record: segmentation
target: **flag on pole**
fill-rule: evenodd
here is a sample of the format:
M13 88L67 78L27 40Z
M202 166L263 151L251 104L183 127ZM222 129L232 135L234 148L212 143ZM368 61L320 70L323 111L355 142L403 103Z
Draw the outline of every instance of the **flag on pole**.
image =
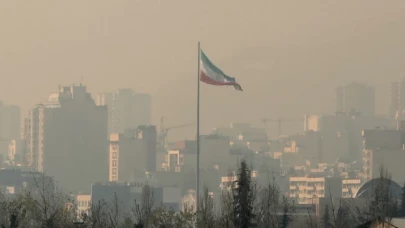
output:
M212 85L221 86L229 85L234 86L235 89L239 91L243 91L240 85L236 82L235 78L231 77L227 75L210 61L202 50L200 52L200 81L204 82L204 83Z

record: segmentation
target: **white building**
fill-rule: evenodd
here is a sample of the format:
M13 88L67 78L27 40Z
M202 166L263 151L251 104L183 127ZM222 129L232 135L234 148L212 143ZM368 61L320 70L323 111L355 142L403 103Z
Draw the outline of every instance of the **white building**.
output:
M314 177L306 176L304 177L290 177L290 197L296 199L299 204L314 204L318 198L329 197L335 197L350 198L355 196L360 187L361 183L361 179L344 179L337 177Z
M87 194L79 194L75 196L76 212L78 216L79 217L80 217L84 214L88 215L91 205L91 195Z

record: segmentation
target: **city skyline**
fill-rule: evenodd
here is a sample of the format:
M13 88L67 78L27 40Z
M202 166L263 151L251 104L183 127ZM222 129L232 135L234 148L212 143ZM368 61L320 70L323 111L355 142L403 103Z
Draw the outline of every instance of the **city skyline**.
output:
M348 83L344 84L344 86L338 84L333 91L329 91L334 94L335 94L334 98L331 98L336 100L333 111L320 113L316 113L319 115L325 115L334 114L337 110L337 112L345 112L358 111L354 109L350 111L349 110L341 109L339 110L339 102L338 95L339 97L338 91L340 91L346 87L352 88L355 86L361 88L371 88L374 94L376 93L374 84L372 85L356 81L353 81ZM390 90L389 99L387 99L386 103L389 104L385 112L381 111L383 114L377 112L379 110L375 108L376 112L375 113L370 112L369 114L365 114L360 112L360 114L365 116L369 115L373 116L374 115L382 117L403 118L402 114L398 116L392 114L393 96L393 86L399 87L404 83L400 83L405 79L405 77L397 79L393 82L387 82L387 86ZM124 91L128 90L135 96L139 95L149 97L148 100L149 104L154 104L150 101L153 100L151 95L147 93L140 93L133 90L127 87L111 90L116 92L103 92L96 94L90 91L88 92L91 94L92 98L97 105L103 105L110 106L106 103L111 102L104 100L106 98L101 96L111 96L110 99L115 94L119 95L119 91ZM159 120L155 120L151 121L145 116L150 116L152 117L151 113L155 114L152 109L147 113L142 113L143 117L141 118L144 120L139 123L141 124L131 124L127 116L127 121L124 125L120 126L116 124L115 131L111 129L110 133L123 133L124 128L132 128L136 127L140 125L146 125L150 124L159 127L161 123L161 118L164 116L160 116ZM170 140L187 139L191 139L195 137L195 131L192 126L188 126L190 127L176 129L174 133L170 134L169 138ZM275 124L264 123L255 119L245 121L245 122L257 127L262 127L267 129L269 135L273 137L277 137L277 125ZM288 134L299 131L305 129L300 122L293 123L287 124L282 128L287 128L287 132L283 132ZM228 126L233 123L242 123L243 121L232 121L232 117L230 121L217 124L212 126L213 127L203 129L203 132L208 133L215 131L216 128ZM29 111L33 107L29 107L25 113L21 113L21 123L19 128L21 132L23 132L24 126L24 120L25 116ZM57 90L50 90L48 94L47 98L39 100L36 105L48 102L48 101L52 95L57 93L53 92ZM301 118L306 115L311 114L315 114L315 112L307 112L309 113L296 114L295 118ZM378 100L378 96L374 95L375 97L370 97L371 103L367 105L376 104L375 100ZM178 125L187 124L183 119L183 122L172 123L166 124L175 126ZM8 105L8 107L16 109L23 109L17 104L12 105ZM68 84L72 86L77 86L82 85L87 87L88 86L81 83L79 84ZM141 107L149 107L150 105L145 106L143 99ZM60 89L61 85L54 87ZM111 126L111 120L109 120L109 126ZM1 100L0 101L5 101L5 99ZM360 94L365 92L359 92ZM369 107L368 110L372 110ZM279 118L275 116L275 119ZM118 132L117 129L121 129ZM111 112L110 107L109 112ZM364 97L361 99L365 99Z
M225 116L230 116L237 122L259 121L262 117L297 116L306 113L329 113L334 111L334 90L336 86L354 81L362 82L376 86L376 114L387 114L390 88L385 84L403 77L403 44L404 2L394 1L388 5L378 1L339 2L331 6L324 2L311 1L292 4L281 2L277 3L261 0L252 5L246 2L232 3L232 10L228 8L229 1L209 1L192 4L183 0L172 3L140 1L119 4L103 1L93 4L76 1L65 2L57 4L47 0L45 4L26 3L24 7L14 2L4 2L0 15L3 41L0 45L2 65L0 74L10 82L0 84L0 97L8 103L20 104L24 114L58 84L85 83L93 94L129 86L138 92L151 94L154 98L152 123L158 123L161 116L166 116L167 124L177 124L194 121L196 54L197 42L201 41L202 48L226 71L235 76L246 88L244 94L235 94L232 99L225 98L228 91L202 86L202 131L209 131L215 126L225 122L225 118L216 116L210 111L221 109ZM237 112L241 104L254 113ZM201 9L213 9L213 14L208 18ZM48 20L49 15L54 15L53 20ZM229 15L224 19L223 10ZM221 106L227 101L227 109ZM346 17L340 18L342 10ZM192 130L182 129L189 134ZM143 24L144 19L148 21L148 25ZM33 40L29 34L36 34ZM11 90L10 83L16 86ZM26 16L32 19L25 21Z
M325 1L321 0L291 1L258 0L254 1L214 0L192 1L73 0L63 1L0 1L0 157L0 227L183 227L368 227L388 221L401 228L405 223L405 95L405 0L391 0Z

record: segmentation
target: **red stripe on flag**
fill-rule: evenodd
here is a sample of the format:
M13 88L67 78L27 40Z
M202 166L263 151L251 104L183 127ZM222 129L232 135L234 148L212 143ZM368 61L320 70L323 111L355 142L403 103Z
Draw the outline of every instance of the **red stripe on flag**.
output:
M208 76L202 71L200 73L200 81L201 81L208 84L213 85L221 86L228 85L234 85L237 83L231 82L219 82L214 80Z

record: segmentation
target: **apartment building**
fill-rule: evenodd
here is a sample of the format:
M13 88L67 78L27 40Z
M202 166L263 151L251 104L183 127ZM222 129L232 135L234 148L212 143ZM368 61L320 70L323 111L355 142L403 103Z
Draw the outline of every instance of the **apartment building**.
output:
M316 155L318 162L333 162L340 158L348 158L352 160L358 160L361 158L362 146L362 130L367 129L376 129L374 128L389 129L393 128L397 125L394 120L383 116L368 115L364 115L354 112L350 112L346 113L337 113L333 115L324 115L320 116L310 115L306 116L306 133L300 136L295 136L294 139L302 146L311 149L307 151L308 158L312 158Z
M165 163L164 161L161 165L162 171L179 172L181 171L181 168L184 164L184 154L179 150L169 150L165 156Z
M91 205L91 195L89 194L79 194L75 196L75 198L76 212L79 217L84 214L88 215Z
M340 197L347 198L354 197L360 187L361 183L361 179L343 179L339 177L326 177L318 175L313 175L315 176L290 177L290 187L289 185L290 193L290 197L295 199L299 204L314 204L318 198L327 197L331 196L334 197Z
M110 135L109 158L109 181L131 182L144 177L146 172L156 172L156 143L157 138L155 126L139 126L138 128L132 129L127 129L124 134L113 133Z
M362 154L363 174L363 180L366 181L376 178L380 176L380 168L383 167L388 170L391 175L393 180L399 183L403 183L405 179L403 175L405 168L403 162L405 159L405 121L399 121L398 128L396 129L379 129L363 130L363 150Z
M143 199L142 197L142 193L146 184L149 185L149 189L152 193L154 203L152 208L163 206L169 208L171 208L176 211L180 211L181 207L181 199L182 201L181 189L177 187L163 187L152 185L148 183L144 182L129 182L125 183L119 182L111 182L107 183L95 183L91 185L91 202L99 202L101 199L108 203L112 203L117 202L120 206L121 211L130 211L133 206L135 201L141 203ZM124 212L121 216L125 217Z
M25 121L24 132L25 152L24 156L25 166L29 167L32 171L45 172L49 175L54 177L62 187L72 191L80 191L89 190L91 182L107 180L108 176L108 145L107 122L107 107L103 106L97 106L83 85L60 87L58 92L49 94L48 101L42 103L30 110L28 116Z
M237 182L237 177L236 172L232 172L228 174L230 175L220 177L222 178L221 179L220 188L223 191L229 191L233 188L236 180ZM258 177L258 173L256 170L252 170L251 172L251 176L254 180L255 179Z
M391 118L393 118L400 119L404 117L405 113L405 78L404 78L399 81L391 83L391 89L390 93L391 103L389 109L389 114Z
M138 126L151 124L151 104L152 100L151 95L147 94L137 93L130 89L119 89L111 93L106 93L98 94L95 100L97 105L104 105L108 107L108 123L109 133L123 133L128 128L137 128Z
M20 140L21 134L20 136L21 128L20 130L21 114L20 107L13 105L7 105L0 101L0 140Z
M355 111L361 113L361 115L368 116L366 115L373 116L375 113L375 88L364 84L356 83L351 83L344 86L339 86L336 90L336 111L342 113L346 113Z

